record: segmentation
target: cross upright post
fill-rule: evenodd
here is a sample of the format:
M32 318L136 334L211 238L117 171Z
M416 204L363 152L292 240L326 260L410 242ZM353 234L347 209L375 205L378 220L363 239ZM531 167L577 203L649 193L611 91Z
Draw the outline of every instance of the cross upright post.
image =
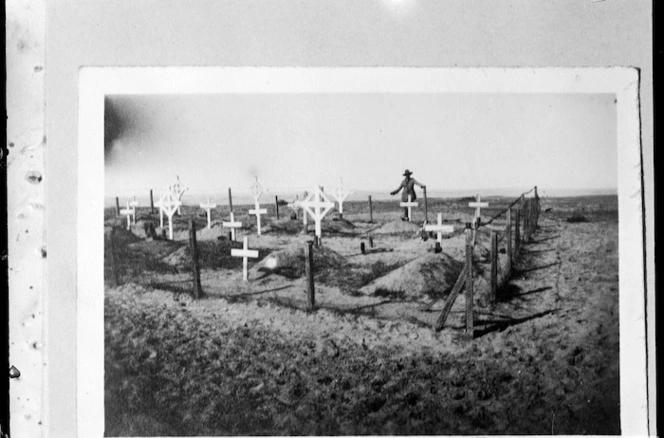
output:
M345 199L349 196L350 192L349 192L343 187L341 181L339 185L337 188L336 188L332 195L337 201L339 205L338 209L340 218L343 218L343 203Z
M173 194L178 201L180 201L184 193L184 192L188 190L188 187L184 186L180 181L179 176L177 176L177 182L173 185L169 187L169 189ZM181 211L180 207L182 203L180 202L180 204L177 209L178 216L179 214L180 216L181 212Z
M242 222L236 221L235 222L234 213L230 211L230 221L228 222L222 222L222 227L225 228L230 228L231 230L231 238L234 242L236 239L236 229L241 228L242 228Z
M131 230L131 218L133 214L133 210L130 206L129 201L127 201L125 209L121 209L120 212L121 215L125 215L127 219L127 230Z
M258 250L248 250L248 237L244 235L243 242L243 249L231 249L231 256L239 257L243 257L243 281L248 281L248 258L258 258L259 254Z
M210 229L211 227L211 209L213 209L217 207L217 205L212 203L211 202L209 196L205 204L199 204L202 209L206 210L207 216L207 228Z
M410 194L408 197L408 201L406 202L401 202L399 206L408 208L408 221L412 221L412 207L418 207L418 203L416 201L412 201L412 197Z
M132 210L132 220L133 224L136 224L136 208L139 204L134 197L132 201L129 204Z
M167 215L169 222L169 239L173 240L173 222L172 217L178 209L181 203L173 193L169 190L161 199L159 203L160 211ZM163 228L163 222L162 225Z
M319 240L322 236L322 231L321 222L324 216L334 207L334 203L328 199L319 186L317 186L308 198L301 202L301 205L305 211L305 217L307 213L312 216L315 222L315 233Z
M476 197L476 201L474 202L469 202L468 206L475 209L474 222L478 223L481 219L481 208L485 208L489 206L490 205L486 202L481 202L481 198L479 194L477 194Z
M437 233L437 242L442 243L442 234L444 233L449 234L454 232L454 227L451 225L442 225L442 213L438 213L437 220L437 224L425 224L424 229L426 231L432 231Z
M263 214L267 214L267 209L261 209L259 204L257 200L256 200L255 204L255 208L249 210L249 214L254 215L256 216L257 220L257 235L260 236L261 234L261 215Z

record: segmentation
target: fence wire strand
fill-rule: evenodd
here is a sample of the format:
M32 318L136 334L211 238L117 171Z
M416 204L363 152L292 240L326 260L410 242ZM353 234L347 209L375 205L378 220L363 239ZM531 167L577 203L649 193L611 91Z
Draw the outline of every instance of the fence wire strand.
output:
M506 213L508 210L521 201L524 197L532 192L536 189L536 185L534 187L518 196L515 201L514 201L507 207L492 217L489 221L480 223L479 227L485 226L490 224L499 217Z

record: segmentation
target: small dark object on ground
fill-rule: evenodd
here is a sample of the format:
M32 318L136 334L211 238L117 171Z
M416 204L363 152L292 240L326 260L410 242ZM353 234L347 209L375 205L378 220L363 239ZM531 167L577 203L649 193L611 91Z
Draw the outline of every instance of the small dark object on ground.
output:
M546 208L544 211L546 214L546 212L550 212L552 209L552 207L548 207L550 208Z
M566 219L567 222L570 223L578 223L589 222L589 220L584 216L579 215L575 215Z

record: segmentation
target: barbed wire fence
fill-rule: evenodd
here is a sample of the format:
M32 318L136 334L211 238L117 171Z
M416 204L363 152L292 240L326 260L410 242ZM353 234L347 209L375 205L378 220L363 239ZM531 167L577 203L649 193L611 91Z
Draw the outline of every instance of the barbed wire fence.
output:
M455 299L465 287L466 293L466 332L472 339L473 329L473 266L473 249L478 242L475 238L481 228L490 228L489 236L490 248L490 288L488 295L490 301L495 302L498 290L511 276L515 260L519 257L522 244L529 241L538 226L540 211L540 200L536 185L513 199L508 205L486 221L480 221L468 223L466 229L458 231L466 235L466 259L464 267L446 301L443 309L434 326L436 332L443 328ZM191 214L186 218L189 232L190 279L162 280L157 281L144 278L147 284L163 287L183 293L190 293L195 299L205 295L201 287L198 245L196 238L196 214ZM106 275L112 287L121 285L128 270L127 263L120 262L117 254L118 248L118 231L124 227L114 225L106 239L110 272ZM151 196L150 210L139 216L139 220L152 220L160 214L155 212L155 206ZM498 267L500 245L507 256L505 267ZM504 216L506 223L504 227L496 229L494 223ZM278 210L279 199L275 196L275 214ZM371 196L369 196L369 213L372 217ZM229 191L229 204L232 212L232 202ZM191 287L178 287L189 283ZM117 209L116 218L120 215ZM530 193L534 196L527 198Z
M501 229L492 228L489 233L490 248L489 253L490 268L488 297L491 304L495 303L499 289L511 278L514 266L514 261L519 257L523 243L530 241L533 234L538 229L541 206L536 185L531 189L524 192L516 198L505 208L493 216L487 222L475 222L467 223L464 231L466 236L466 254L464 266L433 327L436 332L443 329L454 303L461 291L465 289L466 308L465 313L465 332L468 339L474 339L474 273L473 269L474 259L474 248L477 243L476 235L479 230L492 224L499 218L504 216L506 220L505 226ZM504 248L507 258L504 268L500 270L499 259L499 243L504 243ZM533 192L532 198L525 197ZM499 276L499 269L503 275Z

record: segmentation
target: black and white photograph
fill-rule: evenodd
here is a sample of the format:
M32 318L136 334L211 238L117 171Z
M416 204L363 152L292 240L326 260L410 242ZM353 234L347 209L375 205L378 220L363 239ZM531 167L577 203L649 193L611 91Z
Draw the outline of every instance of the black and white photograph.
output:
M444 73L348 69L341 81L357 76L350 92L252 90L247 75L241 90L231 93L104 93L103 98L103 195L104 428L106 436L340 435L620 434L619 228L618 175L618 94L603 92L427 92L421 81ZM257 75L277 82L286 73L308 83L339 77L335 71L255 70ZM413 82L402 90L377 92L363 84L383 81L393 73ZM509 72L473 72L455 72L461 91L478 76L509 76ZM538 73L516 72L515 76L539 78Z

